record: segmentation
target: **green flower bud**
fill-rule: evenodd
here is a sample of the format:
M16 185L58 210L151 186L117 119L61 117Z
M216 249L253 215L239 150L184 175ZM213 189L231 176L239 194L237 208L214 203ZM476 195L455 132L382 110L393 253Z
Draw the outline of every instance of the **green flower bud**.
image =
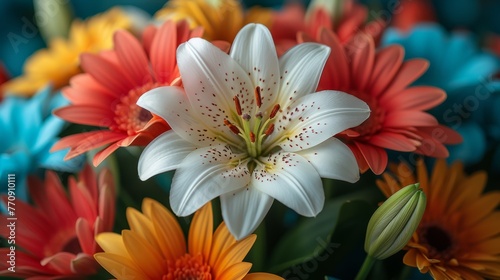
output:
M395 193L384 202L375 212L372 216L369 222L365 242L365 250L371 257L381 260L386 258L398 252L406 245L417 228L425 211L426 203L426 196L420 188L418 183L404 187Z
M73 17L69 1L51 0L34 0L35 20L43 38L48 43L53 39L58 37L61 38L66 38L69 32L69 31Z

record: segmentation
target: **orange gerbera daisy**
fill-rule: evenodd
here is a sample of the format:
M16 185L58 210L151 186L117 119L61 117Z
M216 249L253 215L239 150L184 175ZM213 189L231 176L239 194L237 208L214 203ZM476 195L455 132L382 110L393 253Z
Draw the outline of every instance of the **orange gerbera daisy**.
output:
M239 0L169 0L164 8L160 10L156 13L155 17L161 20L171 19L174 20L187 20L191 27L201 26L204 30L203 37L209 41L218 40L226 41L231 43L240 29L248 23L261 23L269 27L271 18L271 10L265 8L253 7L245 11L242 6Z
M87 164L76 180L73 176L69 178L69 198L55 172L48 171L44 182L33 178L29 185L30 195L34 202L34 207L18 199L12 207L14 211L7 216L1 215L2 220L15 223L15 237L7 226L0 227L0 235L7 240L11 240L13 235L15 243L8 242L16 245L15 256L15 272L9 270L10 264L4 261L0 262L0 276L21 277L25 279L70 279L95 274L98 270L99 266L92 256L100 250L95 241L95 234L112 230L115 213L115 189L112 174L105 169L97 176ZM0 253L3 257L12 252L11 248L0 248ZM2 199L4 204L10 206L8 199L4 195Z
M55 144L52 150L71 148L65 159L72 158L95 148L111 144L96 154L93 161L96 166L117 149L131 145L142 146L146 145L157 136L170 128L165 121L136 105L136 102L140 96L151 89L161 86L178 84L180 75L177 67L176 50L179 45L190 38L200 36L202 32L200 28L190 30L185 20L177 23L169 21L158 28L151 26L144 31L142 44L131 34L126 31L119 31L114 34L114 50L98 54L84 54L81 58L82 69L86 72L71 79L71 86L63 89L63 95L70 100L72 104L55 111L54 114L67 121L75 123L103 127L107 129L82 133L65 137Z
M103 233L97 236L96 240L105 252L95 254L96 260L117 279L163 279L167 280L182 279L207 279L227 280L248 279L256 280L260 279L275 280L283 278L271 274L263 273L257 273L247 274L253 264L242 261L251 248L256 239L256 235L251 235L239 241L235 240L223 222L213 233L213 217L211 203L208 203L196 212L191 223L187 244L180 226L172 213L157 201L146 198L142 204L142 213L132 208L127 209L127 219L131 228L130 230L123 230L121 235L114 233Z
M401 46L391 46L375 51L374 39L369 36L361 36L344 45L340 43L338 36L331 30L322 28L316 40L330 47L332 51L326 63L319 85L317 90L338 90L354 95L367 103L371 110L370 117L360 125L343 133L342 138L351 149L356 157L361 172L371 169L375 174L381 174L386 168L388 161L388 157L385 149L406 152L414 152L433 157L444 158L448 156L448 151L443 144L457 143L461 141L460 135L451 129L439 124L433 116L425 112L443 102L446 97L445 92L439 88L427 86L409 86L425 72L428 66L428 62L422 59L414 59L403 62L404 50ZM307 41L312 40L302 33L299 37L299 41Z
M486 173L481 171L468 175L464 174L463 166L459 161L448 167L444 160L437 160L430 179L424 161L419 159L416 165L416 175L411 167L403 163L389 167L393 174L383 173L383 180L378 180L377 184L387 197L406 185L418 182L426 195L428 201L426 210L419 226L406 247L407 252L403 260L406 265L417 267L423 273L429 272L434 279L500 279L500 228L497 224L500 220L500 211L496 210L500 203L500 191L494 191L482 195L487 179Z

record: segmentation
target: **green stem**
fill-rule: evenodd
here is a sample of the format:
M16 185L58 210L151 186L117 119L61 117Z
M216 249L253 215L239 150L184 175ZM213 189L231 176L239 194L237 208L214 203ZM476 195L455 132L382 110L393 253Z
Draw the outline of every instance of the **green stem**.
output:
M364 261L361 268L356 276L355 280L365 280L368 275L376 260L376 259L368 255L367 256Z

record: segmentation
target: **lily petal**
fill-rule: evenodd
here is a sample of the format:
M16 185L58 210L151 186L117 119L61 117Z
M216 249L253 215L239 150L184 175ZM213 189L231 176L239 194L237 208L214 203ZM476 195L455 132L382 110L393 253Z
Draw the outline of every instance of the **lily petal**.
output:
M304 43L296 46L287 52L279 59L281 84L280 87L280 96L278 101L282 108L286 108L289 103L303 96L303 95L315 92L318 85L321 74L330 52L330 48L324 45L313 43Z
M180 216L186 216L191 214L209 201L222 194L240 189L248 184L250 180L250 176L249 171L245 162L239 163L243 155L237 155L232 152L228 146L220 145L210 147L200 148L190 153L180 164L173 178L170 196L170 201L173 212Z
M138 166L138 172L140 179L144 181L157 174L172 170L178 168L179 164L188 154L196 149L192 144L179 137L174 131L167 131L156 138L144 149L139 159Z
M220 126L224 129L223 124L224 119L231 117L231 111L235 112L235 105L232 97L239 95L240 100L250 100L241 105L241 111L253 114L255 107L255 102L251 102L254 98L254 89L246 71L231 57L209 42L200 38L194 38L185 43L180 45L177 51L178 64L186 94L192 106L205 118L201 120L208 125L216 128Z
M276 134L272 134L268 141L276 141L276 138L284 135L288 135L286 139L281 140L280 146L283 150L293 152L313 147L321 143L327 139L347 129L358 125L368 118L370 110L367 104L359 99L351 95L336 91L323 91L304 96L293 103L278 116L275 128Z
M274 200L273 198L250 185L248 187L221 195L221 206L223 218L230 232L234 235L237 240L240 240L255 231L255 230L260 224L269 210Z
M260 24L249 24L240 30L234 41L230 52L230 56L237 61L246 72L253 83L254 87L260 86L263 108L260 110L264 111L274 105L278 96L278 91L280 83L280 75L278 59L275 46L270 33L267 28Z
M267 158L260 158L261 162L265 163L265 166L261 165L257 166L253 172L252 185L259 190L276 199L299 214L308 217L316 216L323 208L325 198L321 180L317 170L303 157L294 153L284 153L280 152L271 155Z
M309 161L314 167L322 178L338 179L352 183L358 181L360 177L358 165L353 153L343 142L335 138L331 138L327 140L311 149L307 149L299 152L298 153Z
M182 88L170 86L171 87L162 87L156 88L142 95L137 102L138 105L163 118L179 136L195 145L199 147L213 144L222 143L216 135L218 134L225 138L238 144L238 136L234 135L228 128L224 126L224 122L222 119L218 124L218 120L214 120L210 125L204 124L204 120L209 116L200 115L197 109L191 106L186 94Z

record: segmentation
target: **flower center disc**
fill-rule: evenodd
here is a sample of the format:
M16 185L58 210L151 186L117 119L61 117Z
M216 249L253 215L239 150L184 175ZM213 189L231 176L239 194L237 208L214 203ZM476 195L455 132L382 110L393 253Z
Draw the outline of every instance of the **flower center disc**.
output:
M203 262L203 258L200 254L195 257L188 254L186 254L174 261L169 261L167 265L168 265L168 273L163 276L163 280L212 280L211 270L210 266Z
M114 110L115 114L115 125L111 127L112 130L125 132L129 135L134 135L144 128L144 127L152 117L152 115L149 111L139 107L136 103L140 96L141 96L146 92L157 87L162 86L157 83L149 83L141 87L135 88L129 91L127 95L123 96L119 101Z
M362 136L368 136L372 135L376 133L381 129L384 118L385 112L381 108L381 106L378 106L378 101L372 96L368 94L361 92L353 92L349 91L349 93L366 102L369 107L371 111L369 118L362 123L356 127L350 128L357 132Z
M452 236L444 229L442 227L435 225L430 225L424 227L421 235L422 243L428 245L426 246L429 250L429 255L434 258L445 259L450 259L455 247Z

